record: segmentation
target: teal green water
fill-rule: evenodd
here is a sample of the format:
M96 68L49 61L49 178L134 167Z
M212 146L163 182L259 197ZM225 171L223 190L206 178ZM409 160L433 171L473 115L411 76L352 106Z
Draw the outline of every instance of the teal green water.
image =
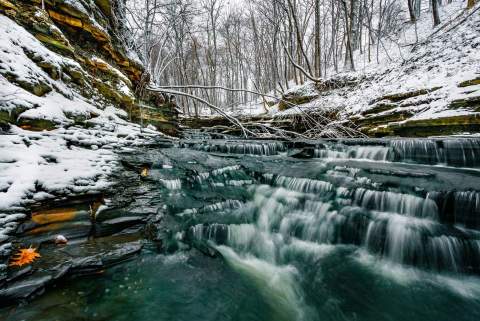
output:
M480 280L467 277L440 276L402 267L394 267L367 255L348 248L333 247L300 275L292 272L292 284L276 284L279 274L275 275L271 267L252 264L239 267L220 258L210 258L198 253L180 253L168 256L146 253L140 258L109 270L101 277L80 279L58 286L26 307L21 307L11 311L6 320L225 320L294 320L295 316L301 320L478 320L480 316ZM293 292L294 296L290 297L288 292Z
M164 216L158 226L167 228L160 237L164 246L160 252L157 244L145 239L142 253L130 261L106 270L102 275L69 280L57 285L27 305L2 310L2 320L91 320L194 321L198 320L279 321L366 321L389 320L447 321L480 320L480 280L479 276L480 235L477 223L477 189L480 173L477 169L431 164L419 164L385 158L387 147L351 147L357 154L330 152L328 159L320 157L304 159L288 157L285 150L277 151L271 145L267 156L250 156L172 148L147 154L153 165L145 185L152 187L156 193L144 198ZM356 158L348 155L363 155Z

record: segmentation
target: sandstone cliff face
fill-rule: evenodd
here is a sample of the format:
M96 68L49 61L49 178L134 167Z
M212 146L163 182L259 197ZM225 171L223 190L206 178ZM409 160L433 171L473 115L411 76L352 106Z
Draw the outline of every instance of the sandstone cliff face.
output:
M109 104L127 111L129 120L140 121L139 117L144 116L142 122L146 124L150 123L168 134L176 134L176 116L173 105L165 99L147 99L141 100L136 90L144 71L138 57L127 49L128 40L119 21L124 15L122 1L102 0L45 0L45 10L41 9L41 0L0 0L0 14L4 15L29 32L36 39L31 41L26 37L15 39L15 33L3 29L5 42L11 41L12 45L6 49L0 59L0 74L10 83L38 97L45 97L56 92L68 99L72 98L71 89L74 95L80 95L86 102L102 109ZM8 107L0 108L0 123L14 123L21 126L39 129L57 127L60 121L45 116L41 120L25 113L30 107L22 103L12 106L15 102L10 102ZM64 111L65 116L76 122L94 117L96 113L84 114L81 118ZM9 29L8 23L5 19L2 28ZM13 58L15 49L21 57ZM48 49L41 48L38 42ZM145 109L154 112L141 112ZM9 48L12 52L8 56Z

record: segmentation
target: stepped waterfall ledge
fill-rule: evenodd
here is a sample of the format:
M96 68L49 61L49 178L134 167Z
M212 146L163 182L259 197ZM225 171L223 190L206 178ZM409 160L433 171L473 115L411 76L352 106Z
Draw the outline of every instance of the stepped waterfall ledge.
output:
M0 0L0 321L407 321L480 321L480 0Z
M36 289L43 283L47 292L26 305L13 310L4 309L8 320L24 319L49 320L61 315L119 319L130 313L141 319L155 320L159 318L217 320L226 316L240 315L240 320L342 320L346 319L377 320L380 314L394 320L404 320L406 311L425 320L476 320L480 315L480 162L480 139L455 137L424 139L349 139L316 141L182 140L153 149L145 147L132 151L125 149L119 156L125 170L114 175L124 191L121 195L108 191L100 196L100 203L94 219L81 209L92 200L68 199L49 209L39 210L17 230L17 243L38 244L42 258L35 264L42 269L30 271L27 278L11 282L0 294L3 303L25 294L23 288ZM48 242L50 236L60 233L73 240L84 237L84 241L69 243L62 249ZM125 260L122 264L107 269L101 278L78 278ZM52 283L59 273L65 274L53 289L42 281L47 277ZM65 207L74 207L76 215L66 218ZM57 265L68 252L67 267Z

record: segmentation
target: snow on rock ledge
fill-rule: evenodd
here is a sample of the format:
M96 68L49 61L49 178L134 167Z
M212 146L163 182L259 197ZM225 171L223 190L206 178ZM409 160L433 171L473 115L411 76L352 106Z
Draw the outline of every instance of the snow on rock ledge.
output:
M431 38L427 37L432 33L430 16L425 15L418 23L419 45L411 46L415 39L415 25L409 25L401 32L406 35L397 42L385 43L390 55L380 55L379 64L374 61L365 66L366 57L358 54L357 71L340 73L313 85L309 82L300 87L293 88L284 95L283 99L299 106L291 109L283 108L286 104L281 102L271 110L274 117L291 117L304 111L314 109L326 112L334 111L338 121L352 121L364 132L371 136L424 136L458 134L480 132L480 41L480 14L476 13L455 28L451 28L457 21L449 24L451 18L457 17L458 22L470 12L464 10L464 2L458 1L443 6L441 11L442 19L448 26ZM333 82L336 86L324 85Z

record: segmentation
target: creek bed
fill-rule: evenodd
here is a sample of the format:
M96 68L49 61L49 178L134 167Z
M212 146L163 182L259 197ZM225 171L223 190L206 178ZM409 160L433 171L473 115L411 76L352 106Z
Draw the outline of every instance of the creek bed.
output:
M175 146L124 154L124 166L143 175L134 185L125 180L125 190L118 189L118 196L102 201L104 206L97 214L88 233L59 249L52 245L42 245L46 255L33 265L36 271L49 269L41 259L64 260L65 253L88 253L106 260L116 248L127 249L128 261L121 256L114 266L102 266L93 273L77 273L49 285L43 294L23 305L4 308L0 313L4 320L260 320L478 320L480 316L480 139L456 138L431 139L351 140L333 140L310 142L215 140L182 141Z

